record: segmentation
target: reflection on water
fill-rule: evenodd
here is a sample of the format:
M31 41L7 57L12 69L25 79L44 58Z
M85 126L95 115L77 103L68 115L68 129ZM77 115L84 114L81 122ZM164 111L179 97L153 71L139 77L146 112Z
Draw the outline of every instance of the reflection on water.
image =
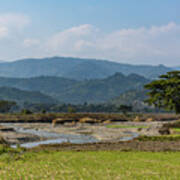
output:
M31 129L25 129L21 127L17 127L16 124L2 124L11 127L13 127L16 132L22 133L35 135L41 137L47 138L51 138L52 139L35 142L32 142L24 143L19 146L23 147L30 148L40 145L45 144L57 144L65 142L75 143L79 144L88 143L98 142L99 141L95 138L89 135L85 135L69 134L61 134L53 132L49 132L41 130ZM12 145L12 147L16 147L16 145Z
M63 138L63 137L56 139L45 140L37 142L34 142L24 143L20 145L21 147L30 148L35 147L39 145L55 144L59 144L64 142L68 142L77 144L90 143L94 142L98 142L98 140L93 138L83 136L79 137L72 135L74 137L70 138ZM12 145L12 147L16 147L16 145Z
M129 141L134 139L138 137L140 135L137 133L128 131L124 133L130 136L126 136L126 135L119 140L122 141Z

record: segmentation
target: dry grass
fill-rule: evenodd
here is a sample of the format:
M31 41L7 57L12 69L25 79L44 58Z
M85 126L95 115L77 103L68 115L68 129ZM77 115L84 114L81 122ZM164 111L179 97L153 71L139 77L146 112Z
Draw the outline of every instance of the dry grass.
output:
M180 119L180 117L174 114L131 114L127 115L119 114L107 114L103 113L99 114L91 113L76 113L72 114L68 113L51 113L47 114L32 114L28 115L16 114L0 114L0 122L30 122L42 122L40 123L47 122L45 123L50 122L50 123L55 119L62 119L62 121L69 122L75 121L76 122L85 121L86 123L85 119L90 119L88 120L94 121L98 123L102 123L106 121L110 122L127 121L153 121L160 121L175 120Z

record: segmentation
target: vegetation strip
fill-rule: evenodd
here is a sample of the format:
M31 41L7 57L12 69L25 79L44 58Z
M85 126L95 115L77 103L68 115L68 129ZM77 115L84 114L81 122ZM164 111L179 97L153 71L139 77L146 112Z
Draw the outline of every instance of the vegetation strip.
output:
M126 125L107 125L107 128L148 128L148 126L132 126L128 125L130 126Z

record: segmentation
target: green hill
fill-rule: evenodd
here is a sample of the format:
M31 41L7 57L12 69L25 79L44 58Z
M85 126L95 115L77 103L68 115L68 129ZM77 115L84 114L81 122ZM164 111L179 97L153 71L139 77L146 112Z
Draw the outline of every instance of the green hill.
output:
M132 105L138 102L144 102L144 101L147 97L146 92L147 94L147 90L141 89L137 89L135 90L131 90L126 92L115 98L108 102L115 105Z
M125 92L132 89L137 89L142 88L142 86L148 82L150 81L138 75L134 75L124 76L124 75L120 73L116 73L116 74L105 79L99 80L94 80L84 81L78 84L72 88L67 90L65 93L62 93L57 95L58 99L62 99L64 102L79 103L87 102L90 103L103 103L115 97L116 97Z
M0 100L5 100L14 101L18 103L28 102L31 103L39 103L52 104L56 102L53 98L50 97L39 92L37 92L25 91L14 88L6 87L0 87Z
M70 103L75 103L75 104L87 102L90 103L102 103L107 101L113 98L118 96L123 93L130 90L139 89L145 84L150 81L145 78L141 76L133 74L126 76L120 73L117 73L113 75L104 79L98 79L90 80L78 81L57 77L48 77L26 78L28 79L22 78L0 78L0 86L5 86L17 88L22 90L31 91L38 91L49 96L51 96L55 99L61 102Z

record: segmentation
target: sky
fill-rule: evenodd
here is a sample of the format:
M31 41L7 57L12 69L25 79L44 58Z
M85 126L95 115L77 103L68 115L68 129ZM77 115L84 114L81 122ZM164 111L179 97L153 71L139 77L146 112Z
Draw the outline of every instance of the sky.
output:
M39 58L55 56L61 56L103 59L124 63L135 64L153 64L151 65L164 64L170 66L175 66L180 65L180 0L35 0L0 0L0 60L5 61L9 61L26 58Z

